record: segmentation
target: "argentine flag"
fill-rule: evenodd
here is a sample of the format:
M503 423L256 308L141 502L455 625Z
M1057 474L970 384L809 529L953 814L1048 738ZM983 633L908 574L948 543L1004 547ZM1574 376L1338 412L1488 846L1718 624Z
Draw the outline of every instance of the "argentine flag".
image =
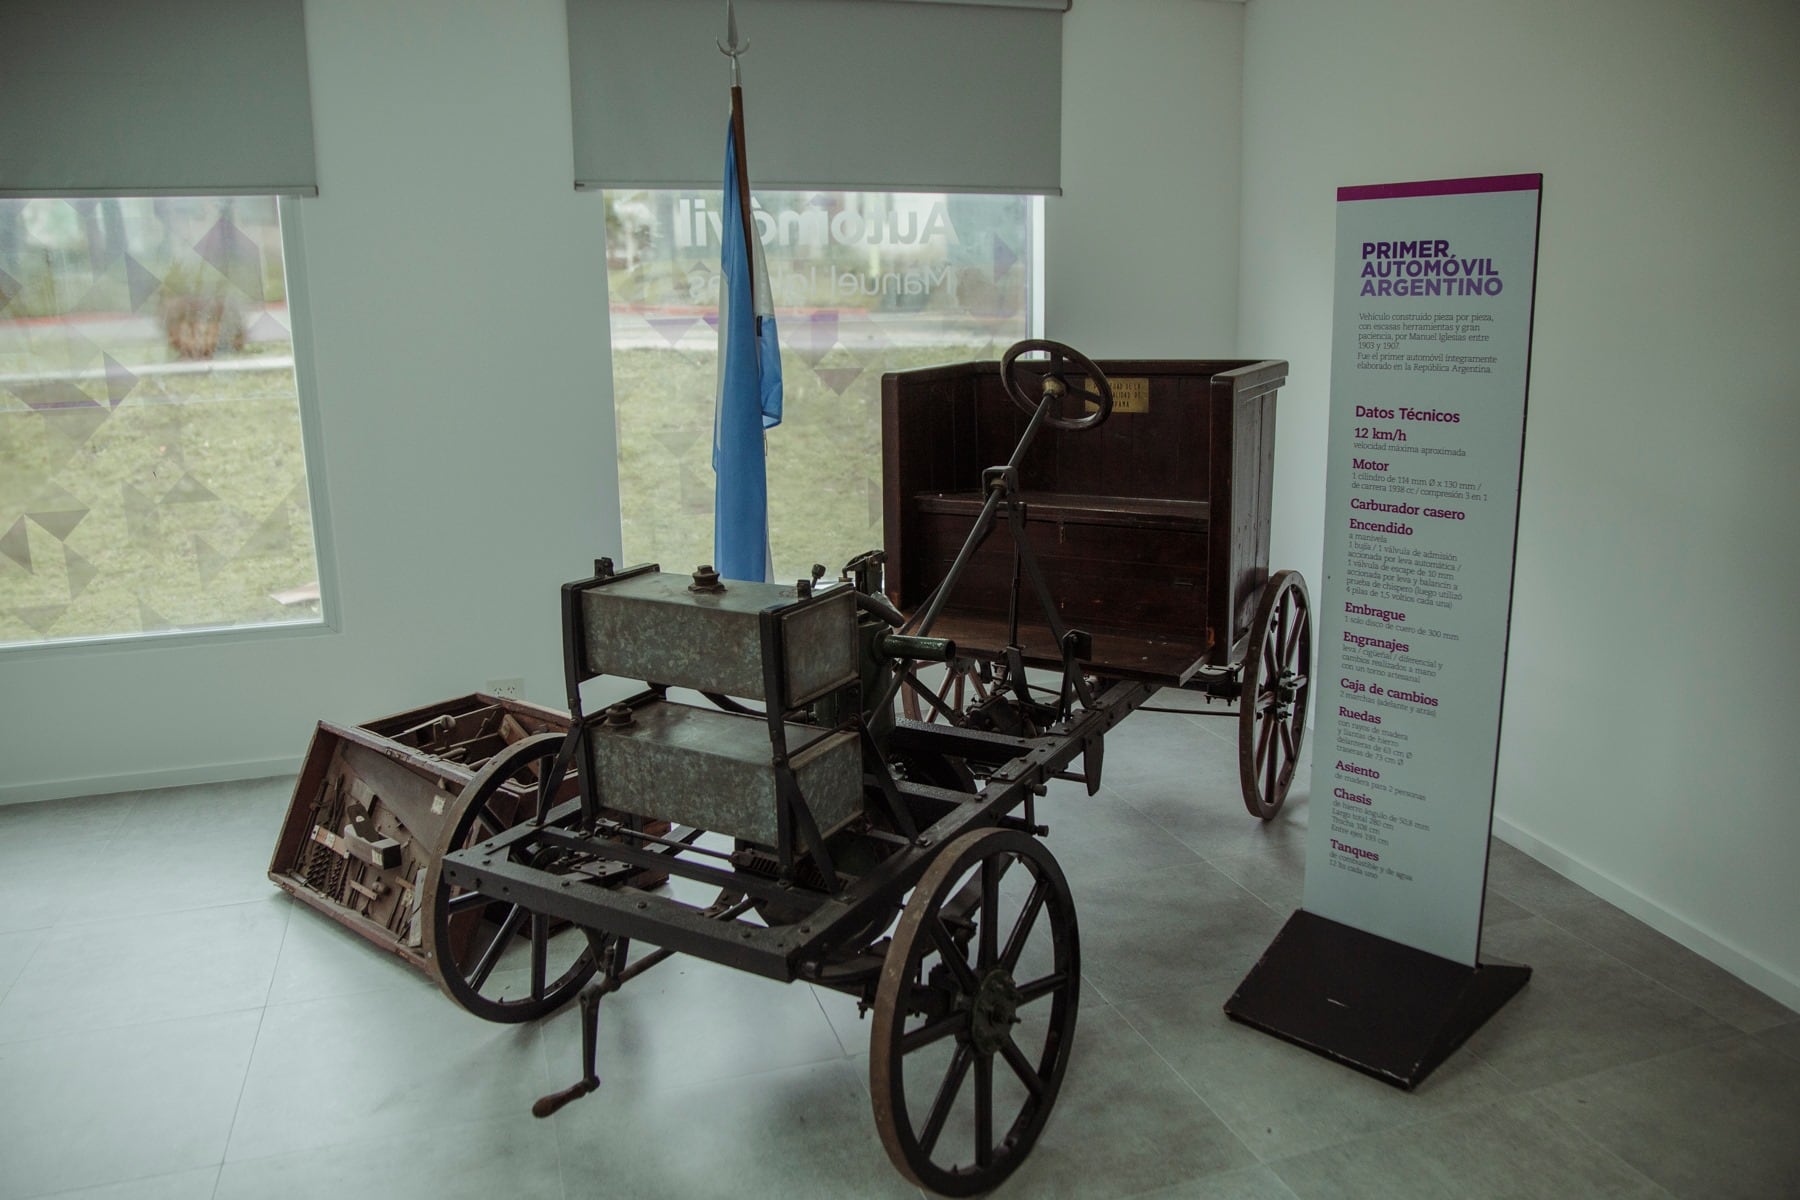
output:
M780 423L782 412L782 377L773 306L760 241L748 211L749 190L744 159L741 96L734 86L725 160L718 336L718 374L713 451L715 477L715 567L723 578L766 582L772 572L769 538L764 431Z

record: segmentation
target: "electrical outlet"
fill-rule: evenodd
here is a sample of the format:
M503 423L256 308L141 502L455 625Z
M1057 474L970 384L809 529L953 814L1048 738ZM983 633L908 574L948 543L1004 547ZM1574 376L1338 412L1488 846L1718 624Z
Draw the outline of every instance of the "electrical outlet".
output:
M492 679L488 681L484 690L490 695L497 697L518 699L522 697L524 682L522 678L514 678Z

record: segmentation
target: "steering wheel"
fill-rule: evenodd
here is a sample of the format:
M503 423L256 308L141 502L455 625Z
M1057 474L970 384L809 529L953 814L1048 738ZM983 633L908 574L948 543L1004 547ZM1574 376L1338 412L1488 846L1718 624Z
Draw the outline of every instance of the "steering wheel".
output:
M1079 417L1063 416L1053 411L1045 413L1045 421L1055 428L1074 431L1093 428L1105 421L1113 409L1113 396L1110 384L1094 363L1067 345L1043 339L1029 339L1014 344L1004 354L1001 365L1002 381L1010 397L1026 413L1035 414L1044 396L1077 396L1095 405L1094 410ZM1042 351L1049 355L1048 361L1023 359L1022 355Z

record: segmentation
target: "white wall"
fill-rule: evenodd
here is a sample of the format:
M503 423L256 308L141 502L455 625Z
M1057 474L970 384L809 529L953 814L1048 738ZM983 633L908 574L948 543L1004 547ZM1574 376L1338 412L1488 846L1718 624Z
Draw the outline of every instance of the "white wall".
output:
M1542 170L1544 183L1534 350L1497 818L1502 835L1794 1006L1800 1004L1800 803L1796 803L1799 555L1800 453L1800 222L1795 216L1800 187L1800 9L1785 0L1437 0L1253 0L1246 15L1241 340L1294 363L1280 418L1273 558L1316 575L1320 567L1335 189L1338 185Z
M558 0L509 3L310 0L306 6L320 195L300 202L325 484L342 592L342 631L312 637L242 638L46 651L0 658L0 799L26 799L269 772L292 766L319 717L354 722L478 688L490 678L525 676L528 696L561 705L557 588L618 549L619 525L600 197L573 193L564 5Z
M1225 357L1236 352L1239 176L1244 9L1241 4L1177 0L1085 0L1072 6L1064 19L1062 195L1046 200L1046 337L1072 345L1090 357Z

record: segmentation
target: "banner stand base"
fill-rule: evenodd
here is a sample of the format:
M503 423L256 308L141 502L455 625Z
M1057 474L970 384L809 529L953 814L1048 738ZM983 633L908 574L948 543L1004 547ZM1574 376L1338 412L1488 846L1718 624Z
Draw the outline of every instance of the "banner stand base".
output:
M1301 910L1296 911L1224 1007L1226 1014L1235 1019L1407 1090L1418 1084L1526 984L1532 972L1529 966L1496 962L1467 966Z

